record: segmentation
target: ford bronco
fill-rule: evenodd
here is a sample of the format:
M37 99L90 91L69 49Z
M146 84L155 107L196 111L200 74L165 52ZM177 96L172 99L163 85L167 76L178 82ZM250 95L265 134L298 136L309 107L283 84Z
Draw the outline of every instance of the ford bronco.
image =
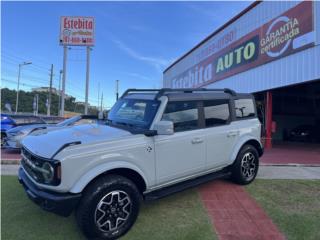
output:
M30 199L44 209L67 217L74 211L79 226L88 238L103 239L115 239L125 234L133 225L138 215L141 200L153 200L213 179L230 177L234 181L240 184L247 184L253 181L258 173L259 158L263 153L263 148L260 142L260 133L261 125L257 117L254 97L249 94L241 94L228 89L128 89L110 110L106 125L90 124L64 128L57 131L39 130L26 137L22 143L22 156L19 179Z

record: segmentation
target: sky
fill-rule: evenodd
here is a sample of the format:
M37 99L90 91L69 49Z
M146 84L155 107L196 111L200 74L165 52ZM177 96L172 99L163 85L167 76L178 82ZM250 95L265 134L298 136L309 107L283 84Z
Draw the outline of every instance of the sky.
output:
M248 6L251 2L242 1L234 2L229 1L221 2L91 2L7 2L1 1L1 87L16 89L17 85L18 65L25 61L32 61L31 65L22 66L20 89L29 90L34 87L49 86L49 71L52 63L54 67L53 87L59 88L59 72L62 68L63 58L63 48L59 44L60 16L94 16L96 25L95 32L95 45L91 50L89 101L91 105L98 105L98 96L103 95L103 106L108 109L115 103L115 81L120 79L119 86L120 94L128 88L157 88L162 87L162 73L169 65L238 13ZM68 51L66 82L66 93L75 97L77 101L84 101L86 72L86 54L85 47L72 46Z

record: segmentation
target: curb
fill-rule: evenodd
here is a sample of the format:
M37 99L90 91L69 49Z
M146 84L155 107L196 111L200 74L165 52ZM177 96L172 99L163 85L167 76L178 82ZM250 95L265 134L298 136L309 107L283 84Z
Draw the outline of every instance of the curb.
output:
M1 159L1 165L20 165L20 159Z
M267 167L320 167L320 164L297 164L293 163L283 164L278 164L274 163L276 164L269 163L271 164L266 163L262 163L258 166Z

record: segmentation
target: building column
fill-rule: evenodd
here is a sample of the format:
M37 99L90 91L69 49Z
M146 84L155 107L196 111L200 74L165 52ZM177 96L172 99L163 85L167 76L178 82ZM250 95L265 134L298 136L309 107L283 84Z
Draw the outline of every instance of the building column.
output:
M266 107L265 105L266 113L266 132L265 145L265 149L269 149L272 148L272 93L271 91L267 91L266 94Z

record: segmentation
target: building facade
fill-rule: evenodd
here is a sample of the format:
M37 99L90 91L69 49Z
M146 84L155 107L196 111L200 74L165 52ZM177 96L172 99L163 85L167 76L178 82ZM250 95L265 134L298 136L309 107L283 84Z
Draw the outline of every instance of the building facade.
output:
M164 87L179 88L199 87L214 88L230 88L239 92L254 93L257 100L262 122L264 126L266 142L266 147L271 147L272 141L283 141L290 137L290 131L300 125L309 125L316 126L320 124L320 2L303 1L299 2L291 1L267 1L265 2L255 2L208 37L175 62L164 71L163 82Z

